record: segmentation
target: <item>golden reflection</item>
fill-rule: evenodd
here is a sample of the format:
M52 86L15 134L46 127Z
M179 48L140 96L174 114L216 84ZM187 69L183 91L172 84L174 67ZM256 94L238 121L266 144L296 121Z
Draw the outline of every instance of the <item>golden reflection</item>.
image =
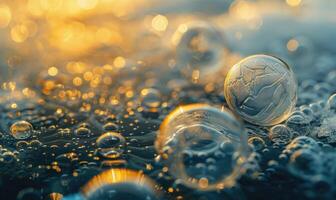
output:
M139 171L129 170L131 169L114 168L116 169L111 169L104 172L92 178L82 189L84 196L90 196L91 193L96 191L98 189L106 185L109 185L121 183L134 183L143 186L148 187L155 191L155 185L153 181L146 176L143 172Z
M168 25L168 20L165 16L161 15L157 15L152 19L152 23L151 23L153 28L157 31L165 31Z
M300 5L301 4L301 0L286 0L286 3L290 6L295 7Z
M0 28L4 28L7 27L11 20L12 16L10 8L5 4L0 4Z

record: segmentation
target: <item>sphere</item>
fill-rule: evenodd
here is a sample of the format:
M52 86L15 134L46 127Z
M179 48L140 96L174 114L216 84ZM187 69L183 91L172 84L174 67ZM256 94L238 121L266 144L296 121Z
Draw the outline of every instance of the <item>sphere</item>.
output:
M292 134L290 130L286 125L281 124L273 126L270 130L269 135L269 136L272 142L279 144L285 144L289 143L292 137Z
M127 169L122 169L114 168L101 173L91 179L83 188L82 193L86 200L92 200L101 199L112 200L116 199L131 200L137 199L140 200L156 200L160 199L160 193L154 188L155 186L154 182L148 177L141 172L131 170Z
M242 165L245 161L248 155L248 150L247 137L242 124L232 113L225 109L220 110L205 104L191 104L183 106L177 108L168 115L160 126L160 130L157 136L155 144L156 148L162 159L163 165L167 167L171 175L182 182L186 186L203 190L212 190L234 185L237 177L241 174Z
M186 31L182 33L178 44L176 48L177 59L177 63L180 68L182 72L188 76L192 76L193 79L198 78L205 78L209 76L207 75L212 75L223 67L225 54L226 52L223 38L220 32L215 28L208 24L201 22L188 25ZM195 77L195 74L197 74L198 77ZM198 73L193 73L197 71ZM179 30L176 31L179 33Z
M247 121L254 124L268 126L277 124L288 118L288 117L295 107L297 99L297 84L293 72L287 64L278 58L266 55L253 55L242 60L231 68L226 78L224 88L224 94L229 107Z
M100 155L107 158L116 158L120 156L123 152L124 151L125 139L121 134L114 132L107 132L97 138L96 142L98 149L99 150L97 150Z
M146 88L141 90L141 94L140 98L142 106L147 110L152 110L150 109L156 110L159 106L160 108L161 102L161 96L160 91L154 88Z
M32 134L33 132L33 126L28 122L23 120L13 123L10 127L10 132L13 137L17 139L25 139L29 138Z

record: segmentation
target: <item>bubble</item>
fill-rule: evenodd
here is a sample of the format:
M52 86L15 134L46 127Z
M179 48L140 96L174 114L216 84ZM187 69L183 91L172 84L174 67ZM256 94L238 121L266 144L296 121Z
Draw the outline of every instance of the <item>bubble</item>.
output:
M102 199L111 200L117 199L130 200L135 200L133 199L142 200L156 200L161 199L160 194L154 187L155 185L153 181L141 172L131 170L127 169L116 169L118 168L108 170L94 177L83 187L82 192L85 199L90 200Z
M153 88L147 88L142 90L141 89L141 94L140 99L141 97L141 103L143 107L147 110L151 111L152 110L156 111L157 109L161 104L161 95L159 91L157 89Z
M194 80L195 79L205 78L217 72L222 68L224 64L225 52L225 48L224 42L222 36L220 32L210 25L205 23L200 22L198 23L190 24L185 31L181 36L180 40L176 48L177 58L177 64L181 67L181 71L189 77L191 76ZM180 30L176 31L179 32Z
M33 126L28 122L23 120L13 123L10 127L10 132L13 137L17 139L25 139L29 138L32 134L33 132Z
M233 186L237 178L240 174L242 165L246 159L248 152L247 137L242 124L232 113L225 109L220 110L205 104L191 104L183 106L177 108L167 116L161 125L155 144L156 148L162 159L162 163L168 168L171 175L182 182L186 186L203 190L209 190Z
M309 135L311 131L311 127L309 121L305 117L301 115L295 114L288 118L288 119L286 122L287 127L291 130L295 132L294 135Z
M106 131L114 131L118 130L118 125L112 122L106 122L108 123L104 124L103 129Z
M89 137L91 133L91 130L85 127L80 127L78 128L74 131L74 134L79 137Z
M269 136L272 142L279 144L286 144L291 141L292 135L292 134L288 127L285 125L279 124L281 125L276 125L271 128L270 131Z
M314 114L312 110L309 106L304 106L299 109L304 113L306 119L310 122L314 120L315 118Z
M121 134L114 132L107 132L97 138L96 142L98 149L99 154L107 158L116 158L120 156L123 152L124 151L123 148L125 144L125 139Z
M224 91L226 100L231 109L238 113L243 118L247 121L255 124L267 126L277 124L285 120L293 110L295 106L297 98L297 84L293 73L289 66L286 63L279 59L271 56L263 55L254 55L244 59L230 69L225 81Z
M328 98L327 105L328 109L333 112L336 112L336 93L332 95Z
M256 136L254 137L252 137L248 139L248 143L252 145L256 151L258 151L264 148L266 144L265 145L265 141L261 138Z

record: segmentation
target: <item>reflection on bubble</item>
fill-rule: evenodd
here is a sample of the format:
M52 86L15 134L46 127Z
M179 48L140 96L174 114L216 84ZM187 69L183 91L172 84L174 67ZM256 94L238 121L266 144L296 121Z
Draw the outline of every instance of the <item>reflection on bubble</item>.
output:
M168 172L177 179L181 180L183 184L193 188L197 188L203 190L209 190L229 187L235 184L236 178L240 175L242 162L244 162L248 153L247 148L247 138L242 125L239 120L226 109L220 110L204 104L193 104L184 106L177 108L168 115L161 125L159 133L156 140L156 148L162 159L163 164L168 168Z
M25 139L29 138L32 134L33 130L33 126L28 122L23 120L13 123L10 127L10 132L13 137L17 139Z
M107 132L100 136L96 141L98 149L99 155L100 153L103 157L110 158L116 158L120 156L123 152L123 148L125 144L125 139L121 134L114 132Z
M92 200L101 199L112 200L116 199L131 200L137 199L138 200L158 200L160 196L159 192L154 188L155 186L154 182L141 172L131 170L127 169L110 169L92 178L82 189L82 193L85 199Z

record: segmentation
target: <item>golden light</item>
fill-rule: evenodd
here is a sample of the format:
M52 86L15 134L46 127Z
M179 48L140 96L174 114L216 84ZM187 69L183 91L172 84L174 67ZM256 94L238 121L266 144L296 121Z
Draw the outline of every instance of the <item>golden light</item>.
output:
M301 4L301 0L286 0L286 3L290 6L295 7L300 5Z
M124 58L120 56L119 56L115 58L113 62L114 66L118 68L123 68L125 66L126 62Z
M12 17L10 8L6 5L4 4L0 4L0 28L4 28L7 27L10 22Z
M80 8L88 10L91 9L95 8L96 4L97 6L98 0L77 0L77 2Z
M168 20L165 16L161 15L156 15L152 20L152 28L157 31L165 31L167 28L168 24Z
M48 70L49 77L50 76L56 76L58 73L58 69L57 68L53 66L54 67L50 67Z
M237 1L231 5L229 12L231 15L239 19L246 20L246 21L253 20L259 17L258 10L255 4L252 3L244 0L239 0Z
M18 25L14 26L11 30L11 37L14 42L21 43L25 41L28 37L29 36L29 32L28 28L24 25Z
M290 39L287 43L287 49L292 52L297 50L297 49L299 45L298 41L294 39Z
M110 185L120 183L134 183L143 186L147 186L155 190L155 183L144 174L140 171L136 171L128 169L122 169L114 168L101 173L90 180L82 189L84 196L90 196L91 193L96 191L98 189L106 185Z
M73 84L76 86L78 86L82 85L82 79L79 77L75 77L73 80Z

